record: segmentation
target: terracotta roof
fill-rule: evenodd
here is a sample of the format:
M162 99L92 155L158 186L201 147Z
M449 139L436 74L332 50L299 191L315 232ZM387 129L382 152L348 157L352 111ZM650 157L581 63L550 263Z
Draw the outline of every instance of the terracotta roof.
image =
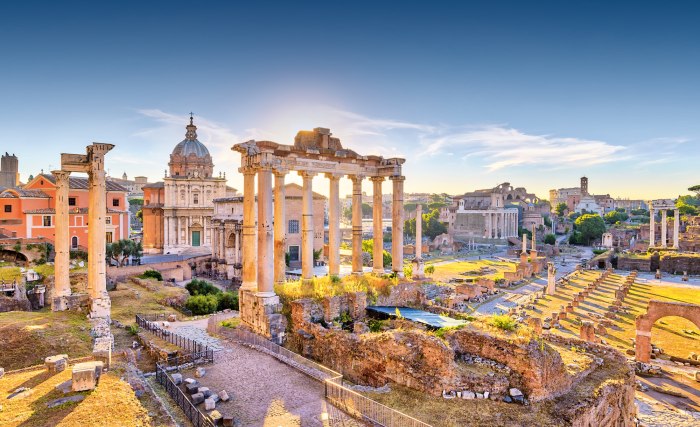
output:
M161 182L150 183L143 186L142 188L164 188L164 182L160 181Z
M85 190L89 189L89 184L87 178L69 176L69 188L72 189ZM128 192L127 189L116 182L111 180L106 180L106 187L107 191L122 192ZM52 183L55 184L55 180L52 174L40 174L40 176Z
M28 189L18 188L12 188L4 191L1 197L9 197L7 198L18 197L13 193L16 192L20 197L29 198L49 198L49 196L41 190Z
M26 214L55 214L55 208L44 208L40 209L27 210L23 212ZM69 214L88 214L88 208L69 208ZM111 209L107 209L107 213L114 214L119 214L126 213L126 211L120 211Z

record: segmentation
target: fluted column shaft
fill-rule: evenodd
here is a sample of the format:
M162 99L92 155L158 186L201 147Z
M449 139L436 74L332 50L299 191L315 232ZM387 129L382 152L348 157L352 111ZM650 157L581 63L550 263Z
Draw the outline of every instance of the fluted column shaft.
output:
M393 192L392 209L392 270L399 275L403 274L404 219L403 220L404 202L404 189L403 189L405 177L401 176L392 176Z
M662 208L661 213L661 247L667 247L667 210Z
M255 177L256 173L255 169L249 168L243 168L242 172L244 177L244 198L243 207L244 209L242 235L242 256L243 260L242 264L242 290L257 290L256 278L257 274L256 257L257 259L256 244L255 200Z
M362 274L363 271L362 266L362 188L361 188L363 176L350 176L353 185L352 198L352 274Z
M58 170L52 172L55 178L56 188L55 209L56 213L55 220L55 237L54 242L56 255L55 256L55 278L54 297L58 297L67 296L71 294L69 274L70 252L69 217L68 196L69 198L69 178L70 172Z
M674 226L673 243L673 247L677 249L679 248L679 236L680 220L679 211L678 209L674 209Z
M302 257L302 279L311 279L313 276L313 263L314 241L313 206L313 202L312 179L315 174L306 172L299 172L303 179L302 200L302 243L301 247Z
M415 257L422 260L422 206L419 202L416 208L416 236L415 253Z
M371 177L370 179L373 184L373 266L373 272L379 274L384 273L383 258L383 239L382 216L382 182L384 181L384 177Z
M286 220L285 203L286 199L285 182L285 171L275 171L275 178L274 201L274 282L280 284L285 282L286 270L285 256L286 248Z
M274 246L273 223L272 188L272 172L270 167L261 167L258 172L258 225L257 230L258 238L257 287L257 295L265 297L274 295Z
M339 185L340 177L332 174L325 174L329 179L330 188L329 189L329 258L328 263L330 276L339 275L340 255L340 208Z
M650 228L650 248L656 247L655 246L655 215L654 210L650 202L650 224L649 222Z

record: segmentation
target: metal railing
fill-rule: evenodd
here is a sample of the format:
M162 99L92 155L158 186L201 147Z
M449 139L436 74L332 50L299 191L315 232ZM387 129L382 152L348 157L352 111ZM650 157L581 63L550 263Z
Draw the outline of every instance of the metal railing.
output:
M214 427L214 424L207 415L203 414L191 401L181 389L180 387L176 385L168 373L165 367L161 364L157 362L156 367L156 381L165 389L168 394L177 404L182 410L184 414L190 421L194 427Z
M174 332L164 329L156 323L168 320L167 319L166 314L136 314L136 322L139 327L153 334L157 337L184 349L185 350L192 353L200 353L210 350L207 346L200 343L192 339L183 336Z
M231 318L231 314L223 314L210 317L206 330L244 345L247 345L272 356L305 374L323 383L325 388L325 396L328 401L354 418L376 425L388 427L433 427L428 424L373 400L354 391L344 385L343 376L339 373L276 344L262 336L239 328L230 328L221 326L221 321Z

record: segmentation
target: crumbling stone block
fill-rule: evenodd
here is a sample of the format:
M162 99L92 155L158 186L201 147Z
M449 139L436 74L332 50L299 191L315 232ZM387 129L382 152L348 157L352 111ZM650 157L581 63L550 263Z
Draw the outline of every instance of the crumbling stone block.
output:
M92 362L88 362L76 364L72 370L72 391L81 391L92 390L96 387L103 368L103 362L99 361Z
M196 394L192 394L191 399L193 404L196 405L200 404L200 403L204 402L205 399L203 394L201 393L194 393Z
M58 373L64 371L68 365L68 356L65 354L61 354L59 355L50 356L45 358L45 365L49 373Z

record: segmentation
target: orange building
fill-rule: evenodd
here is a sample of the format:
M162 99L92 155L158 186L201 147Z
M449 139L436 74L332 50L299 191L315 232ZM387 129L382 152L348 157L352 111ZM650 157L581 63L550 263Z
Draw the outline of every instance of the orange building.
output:
M55 237L55 197L56 189L54 177L49 174L40 174L21 188L6 189L0 193L0 232L8 237L25 238L44 238L53 242ZM69 227L71 249L86 248L88 239L88 178L70 176L69 182ZM106 238L108 243L116 240L129 238L129 218L127 196L127 189L113 182L107 181L107 193Z

